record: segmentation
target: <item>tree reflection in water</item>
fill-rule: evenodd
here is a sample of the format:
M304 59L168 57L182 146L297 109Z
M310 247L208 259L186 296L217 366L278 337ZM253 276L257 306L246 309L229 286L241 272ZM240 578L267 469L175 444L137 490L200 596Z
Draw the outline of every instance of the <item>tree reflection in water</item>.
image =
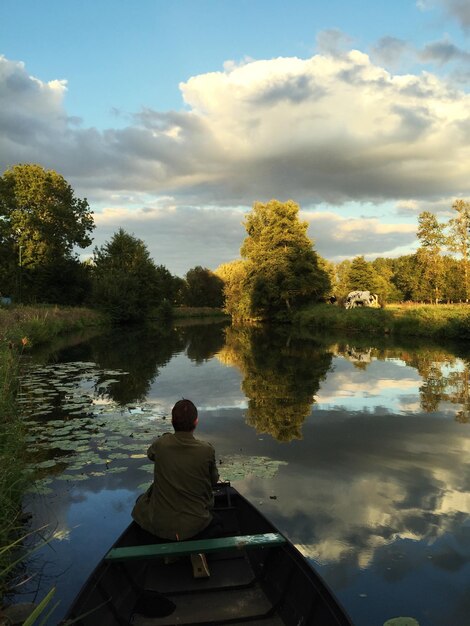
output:
M331 349L334 354L341 356L353 363L356 368L366 370L373 360L380 360L399 359L412 368L416 369L422 379L422 383L419 388L420 404L423 411L427 413L437 412L444 401L452 404L461 405L455 416L456 421L463 423L470 423L470 360L464 356L458 357L454 353L437 346L429 346L421 347L413 345L412 349L401 347L386 348L374 347L369 345L338 342Z
M284 442L302 438L302 425L312 409L314 397L331 366L332 354L311 340L308 344L299 339L292 337L287 327L275 328L269 327L229 327L226 331L226 344L220 356L223 361L240 369L243 375L242 389L248 400L247 423L255 428L258 433L266 433L278 440Z
M105 396L122 406L135 402L141 402L145 400L152 384L158 376L161 368L168 364L175 354L186 351L190 360L200 363L213 357L224 345L224 323L218 323L199 325L193 323L189 325L151 325L124 331L117 329L97 337L91 343L91 353L87 356L102 368L108 370L123 370L128 373L115 384L106 385ZM100 388L105 380L100 378L95 387L98 397Z

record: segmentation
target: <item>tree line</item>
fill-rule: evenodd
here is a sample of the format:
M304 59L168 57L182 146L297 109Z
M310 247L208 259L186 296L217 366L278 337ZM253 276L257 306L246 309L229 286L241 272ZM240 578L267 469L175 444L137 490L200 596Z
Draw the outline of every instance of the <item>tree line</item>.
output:
M105 310L116 321L137 321L155 310L160 316L170 315L174 305L222 307L236 319L288 319L299 307L324 301L334 295L340 302L352 289L368 290L379 295L381 303L405 301L437 302L442 301L469 301L469 266L470 203L458 199L453 205L456 215L446 223L439 223L435 215L426 211L419 214L417 235L420 245L416 253L394 258L378 258L368 262L363 255L334 264L319 256L307 234L308 223L299 220L299 206L293 201L256 202L244 222L246 237L240 249L241 258L221 265L213 271L198 265L189 270L183 278L173 275L165 266L156 264L143 241L121 228L104 245L95 248L91 259L81 262L76 250L91 245L94 226L93 215L87 200L76 198L73 189L59 173L34 164L21 164L8 168L0 178L0 295L25 303L53 303L65 305L88 305Z
M50 303L65 305L86 305L105 310L115 321L128 322L143 319L153 310L163 315L168 314L174 305L222 307L223 303L223 281L209 269L197 266L189 270L183 279L171 274L167 268L154 262L144 242L120 228L104 246L95 248L91 259L82 263L76 250L92 245L92 234L95 227L93 215L87 200L76 198L73 189L61 175L35 164L18 164L7 170L0 179L0 296L25 304Z
M343 298L353 289L366 289L378 294L383 304L406 301L430 303L468 302L470 296L469 271L470 233L470 203L459 198L452 204L455 215L446 222L439 222L434 214L427 211L419 213L417 236L420 245L415 253L394 258L379 257L369 262L362 256L336 264L328 265L335 293L339 298Z

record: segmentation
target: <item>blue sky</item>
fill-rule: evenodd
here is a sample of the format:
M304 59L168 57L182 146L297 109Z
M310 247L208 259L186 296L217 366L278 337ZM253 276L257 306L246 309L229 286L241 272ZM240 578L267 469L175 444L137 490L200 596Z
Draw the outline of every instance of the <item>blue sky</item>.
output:
M60 172L95 211L95 245L102 245L120 226L144 240L156 262L181 275L196 264L214 268L237 257L244 236L243 215L257 201L293 199L299 203L318 252L334 262L363 253L369 258L400 255L414 248L418 212L428 209L448 220L454 198L469 196L470 76L470 4L465 0L433 0L381 2L367 0L295 1L288 3L275 0L73 1L2 0L0 10L0 171L18 162L36 162Z

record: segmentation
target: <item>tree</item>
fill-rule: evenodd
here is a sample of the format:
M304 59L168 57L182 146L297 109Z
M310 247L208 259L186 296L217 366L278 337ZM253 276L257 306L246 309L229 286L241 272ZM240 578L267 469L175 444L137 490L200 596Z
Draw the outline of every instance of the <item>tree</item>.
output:
M447 247L453 252L460 254L462 258L463 271L464 277L464 288L465 300L468 301L469 297L469 265L470 235L470 203L458 198L451 207L457 211L457 216L449 221L449 229L450 233L447 239Z
M372 261L371 264L375 274L374 292L378 294L382 302L398 302L403 300L403 294L397 288L393 281L394 273L394 259L388 258L380 257Z
M231 262L220 265L215 272L222 280L224 284L224 310L231 315L233 319L245 319L249 317L250 311L250 303L247 291L244 289L244 285L247 273L246 269L247 263L245 260L238 259Z
M241 255L247 261L244 288L248 293L251 316L263 318L284 317L289 316L294 307L316 301L326 295L330 289L330 281L327 273L319 267L318 257L306 232L308 224L298 220L299 206L291 200L282 203L274 199L265 204L257 202L244 222L248 235L241 248Z
M446 254L443 258L443 272L444 276L442 298L448 302L459 302L466 300L465 284L462 280L462 261Z
M345 299L347 295L351 290L349 286L349 274L351 266L351 260L346 259L335 265L335 294L339 300Z
M418 260L422 266L423 270L423 287L427 287L426 294L426 298L437 303L440 298L443 285L443 264L441 254L442 248L445 242L445 238L443 230L443 225L439 223L435 215L429 212L425 211L419 214L418 222L419 226L417 236L420 241L421 245L417 252Z
M349 272L348 281L350 290L362 290L360 291L368 290L375 293L376 291L377 275L371 263L367 262L363 256L358 256L353 259Z
M77 246L83 249L92 243L90 235L94 227L93 216L86 199L79 199L75 197L73 189L61 175L52 170L47 170L36 164L20 164L6 170L0 180L0 245L4 272L11 287L19 264L21 272L27 276L29 271L34 270L37 274L42 267L53 267L56 262L74 259L73 249Z
M172 304L179 304L182 298L181 293L185 285L185 281L180 277L172 275L170 271L163 265L157 265L154 282L155 298L161 302L165 300Z
M394 272L392 280L398 291L402 295L402 299L406 301L410 301L422 299L421 291L423 280L423 269L419 262L416 254L398 257L393 264Z
M186 286L184 292L184 301L187 306L198 307L222 307L224 299L223 292L224 283L222 279L209 269L197 266L188 271L185 277L186 281Z
M159 295L156 288L159 277L159 273L143 241L127 233L121 228L112 238L109 243L105 243L101 248L95 248L93 258L93 301L96 306L106 311L115 322L135 322L144 319L152 308L159 304Z

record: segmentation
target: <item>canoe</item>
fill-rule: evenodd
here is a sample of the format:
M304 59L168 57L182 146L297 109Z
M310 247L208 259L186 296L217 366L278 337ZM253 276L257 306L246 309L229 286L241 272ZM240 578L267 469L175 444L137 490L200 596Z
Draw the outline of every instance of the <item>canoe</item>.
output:
M70 607L62 624L70 620L79 626L102 626L131 624L135 626L205 625L220 626L224 624L262 626L351 626L352 622L327 585L300 553L252 504L229 485L220 485L215 491L215 510L224 521L224 536L212 539L171 542L142 542L141 531L133 521L95 569ZM205 554L210 576L202 578L195 578L190 555Z

